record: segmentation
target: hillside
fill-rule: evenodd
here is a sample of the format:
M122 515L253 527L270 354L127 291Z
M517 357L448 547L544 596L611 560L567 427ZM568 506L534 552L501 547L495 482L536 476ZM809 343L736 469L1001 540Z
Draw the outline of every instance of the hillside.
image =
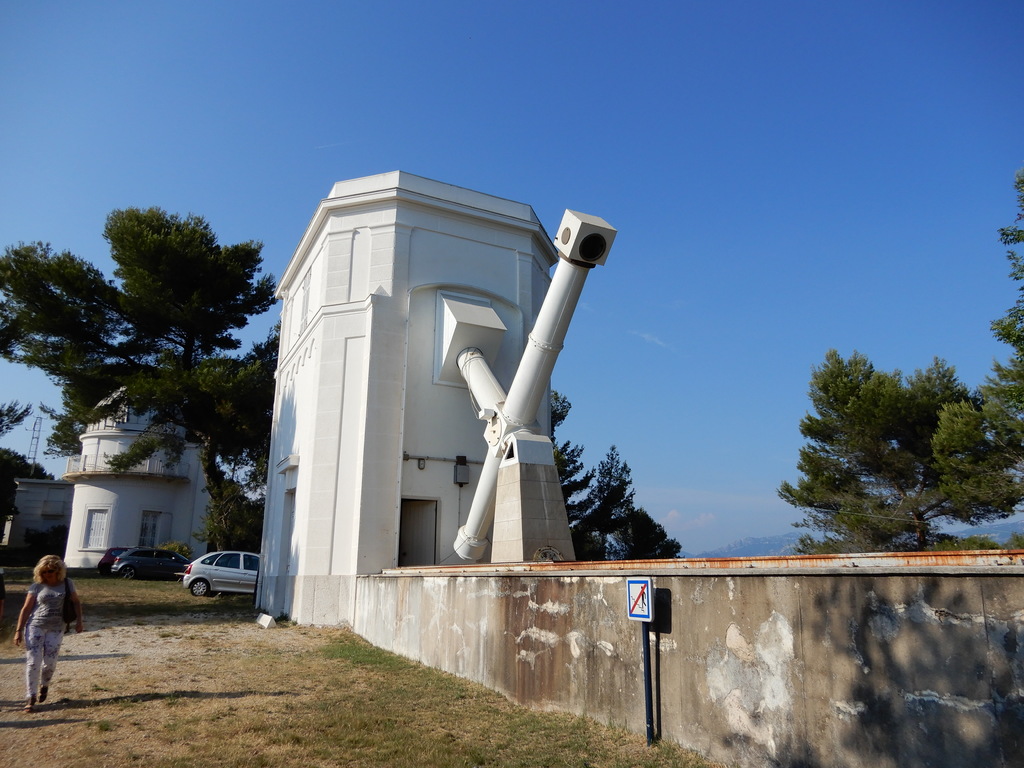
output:
M705 558L777 556L793 554L793 548L802 533L795 529L794 532L765 537L745 537L719 548L695 554L683 553L680 557ZM1009 521L972 527L962 527L949 529L949 533L959 536L980 535L990 536L1002 545L1013 533L1024 533L1024 515L1018 515Z

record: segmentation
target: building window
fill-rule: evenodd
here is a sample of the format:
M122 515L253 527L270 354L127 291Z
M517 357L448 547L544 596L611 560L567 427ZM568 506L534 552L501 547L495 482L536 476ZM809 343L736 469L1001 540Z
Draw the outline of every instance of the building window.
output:
M156 547L161 513L159 511L143 510L142 515L141 528L138 546L145 547Z
M106 547L106 534L108 515L108 510L104 509L87 509L86 537L85 547L98 549Z

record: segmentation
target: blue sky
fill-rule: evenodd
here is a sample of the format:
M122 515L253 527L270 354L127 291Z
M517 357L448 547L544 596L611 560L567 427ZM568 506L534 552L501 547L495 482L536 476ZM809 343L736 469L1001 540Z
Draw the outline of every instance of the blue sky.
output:
M966 383L979 385L1008 350L993 339L988 325L1017 299L997 230L1015 219L1013 176L1024 165L1023 4L1017 0L618 2L178 2L3 3L0 12L0 246L41 239L111 269L101 229L111 209L141 205L206 216L224 243L261 239L267 272L280 275L319 201L335 181L399 169L532 205L550 232L566 207L602 216L620 230L607 266L591 276L552 381L574 406L558 437L584 444L587 464L597 464L613 443L632 469L637 501L692 553L741 538L787 532L801 514L776 498L778 483L793 479L810 372L830 348L865 353L880 369L913 371L940 357L955 365ZM59 404L58 394L40 374L0 362L0 401ZM26 453L32 434L20 427L0 441ZM272 317L254 323L261 335ZM59 474L63 461L44 462Z

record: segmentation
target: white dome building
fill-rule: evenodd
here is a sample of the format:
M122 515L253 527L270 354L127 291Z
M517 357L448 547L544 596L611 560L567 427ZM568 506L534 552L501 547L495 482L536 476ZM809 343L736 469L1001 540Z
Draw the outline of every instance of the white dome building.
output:
M148 417L129 412L121 417L112 417L91 425L81 436L81 455L70 457L63 479L75 484L65 560L69 567L94 567L108 547L156 546L169 541L180 541L190 545L195 553L203 552L205 546L193 536L200 529L207 510L208 499L196 447L190 445L176 462L159 453L126 472L118 472L110 469L110 459L126 451L149 425Z

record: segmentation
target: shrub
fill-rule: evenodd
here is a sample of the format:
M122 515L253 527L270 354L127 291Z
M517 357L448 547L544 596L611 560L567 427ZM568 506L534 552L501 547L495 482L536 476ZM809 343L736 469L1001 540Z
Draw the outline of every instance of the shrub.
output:
M933 551L962 551L985 550L995 550L1002 549L1001 545L990 536L986 535L973 535L962 538L951 536L936 543L931 549Z
M33 553L54 554L63 557L67 545L68 529L67 525L56 525L46 530L26 529L24 535L25 544Z
M1024 533L1020 532L1014 532L1007 540L1004 545L1004 549L1024 549Z
M191 560L192 558L192 550L190 546L183 542L177 541L169 541L159 545L160 548L172 551L182 555Z

